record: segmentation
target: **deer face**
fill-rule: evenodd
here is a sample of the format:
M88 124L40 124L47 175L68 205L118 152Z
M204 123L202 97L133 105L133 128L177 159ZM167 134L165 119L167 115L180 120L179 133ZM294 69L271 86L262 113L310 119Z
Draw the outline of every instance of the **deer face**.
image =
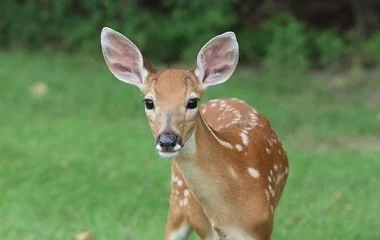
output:
M195 66L191 69L187 70L182 70L172 69L161 71L154 69L148 61L144 59L141 53L134 43L121 34L109 28L103 28L101 35L101 42L103 54L108 67L115 77L122 81L139 87L144 96L143 100L146 114L148 118L151 130L155 139L155 146L159 153L163 157L174 157L179 154L195 131L196 120L199 113L198 109L199 105L199 101L204 91L208 86L218 84L226 81L232 74L236 67L238 59L238 45L235 36L232 32L228 32L211 39L199 52Z
M167 71L157 72L151 76L141 91L144 93L145 110L155 141L156 147L161 156L175 156L184 145L190 137L194 130L195 122L198 112L198 105L202 92L198 82L195 76L191 71L177 70L165 70Z

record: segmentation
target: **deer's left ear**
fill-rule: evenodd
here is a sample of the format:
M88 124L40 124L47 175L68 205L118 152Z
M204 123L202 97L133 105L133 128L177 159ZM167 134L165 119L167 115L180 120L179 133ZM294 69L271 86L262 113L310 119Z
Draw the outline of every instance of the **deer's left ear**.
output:
M140 51L136 45L130 40L126 37L120 33L108 27L103 27L101 34L101 46L104 58L108 67L113 74L118 79L122 81L136 86L140 88L142 87L149 73L153 69L148 68L146 63Z
M237 65L239 56L239 48L237 40L235 34L232 32L227 32L213 38L208 42L204 45L198 54L195 68L194 73L205 88L211 85L214 85L222 83L226 81L230 78L234 71Z

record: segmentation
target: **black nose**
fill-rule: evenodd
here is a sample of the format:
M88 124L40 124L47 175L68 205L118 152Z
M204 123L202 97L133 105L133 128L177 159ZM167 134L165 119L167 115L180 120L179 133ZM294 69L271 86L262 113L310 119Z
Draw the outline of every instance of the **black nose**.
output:
M172 132L164 132L158 136L157 139L157 144L161 147L162 151L173 151L176 144L180 142L180 137L176 134Z

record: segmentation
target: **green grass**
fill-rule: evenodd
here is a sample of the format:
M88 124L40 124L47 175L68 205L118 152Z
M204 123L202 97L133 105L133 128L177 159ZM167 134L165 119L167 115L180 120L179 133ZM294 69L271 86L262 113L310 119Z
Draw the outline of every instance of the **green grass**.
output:
M127 233L137 240L162 239L168 207L170 168L170 161L160 159L153 147L153 140L146 121L138 89L116 80L107 69L100 55L97 60L74 56L13 53L1 52L0 60L0 240L39 239L74 239L75 234L88 230L99 239L114 240L123 239ZM240 68L230 80L224 84L210 88L206 95L207 99L218 97L237 97L247 101L268 117L286 147L290 161L290 177L277 214L273 239L380 239L380 74L351 71L339 77L326 76L271 76ZM46 95L39 89L38 81L47 86Z

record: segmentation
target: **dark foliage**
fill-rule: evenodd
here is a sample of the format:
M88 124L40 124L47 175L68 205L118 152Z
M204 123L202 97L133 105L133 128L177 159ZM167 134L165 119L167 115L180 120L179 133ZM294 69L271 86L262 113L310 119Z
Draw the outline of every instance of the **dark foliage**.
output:
M340 0L316 0L312 1L294 0L252 0L248 1L238 0L213 0L209 1L197 0L190 1L180 0L115 0L3 0L0 4L0 45L4 48L24 48L33 50L50 49L69 52L76 51L87 51L99 54L99 35L103 26L109 26L131 38L149 59L164 62L175 62L181 60L193 60L197 51L210 38L225 31L232 30L238 35L242 61L262 62L270 68L279 64L288 67L308 68L311 64L324 67L350 62L346 59L358 59L365 62L377 62L380 57L380 38L376 33L380 25L380 1Z

